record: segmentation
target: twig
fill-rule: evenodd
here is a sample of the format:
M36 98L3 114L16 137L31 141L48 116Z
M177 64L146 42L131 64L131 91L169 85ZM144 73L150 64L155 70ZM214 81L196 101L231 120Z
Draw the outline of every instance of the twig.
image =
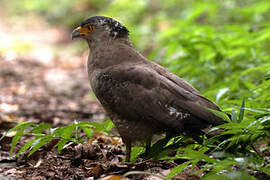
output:
M130 171L126 173L122 176L126 177L130 175L143 174L147 175L151 175L162 179L166 179L167 178L161 175L155 174L154 174L150 172L140 171Z

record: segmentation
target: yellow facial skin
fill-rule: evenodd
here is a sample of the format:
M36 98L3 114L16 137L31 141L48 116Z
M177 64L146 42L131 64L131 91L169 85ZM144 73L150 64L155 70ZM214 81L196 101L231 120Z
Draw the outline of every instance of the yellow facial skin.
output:
M77 27L72 33L72 39L74 38L87 36L89 33L93 32L95 28L94 27L94 26L90 24L85 24L87 25Z

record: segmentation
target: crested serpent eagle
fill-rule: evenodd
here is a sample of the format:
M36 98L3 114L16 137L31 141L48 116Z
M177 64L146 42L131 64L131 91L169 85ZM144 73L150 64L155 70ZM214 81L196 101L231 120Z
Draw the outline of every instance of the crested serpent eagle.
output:
M77 38L85 39L89 45L90 51L87 64L89 81L92 89L98 99L115 125L126 146L126 161L130 161L131 144L136 141L146 141L146 152L148 152L150 147L152 137L154 134L167 133L175 135L182 133L189 134L193 136L201 134L201 130L210 126L215 126L225 123L222 119L213 114L208 108L221 111L218 106L206 98L199 94L197 90L188 83L161 66L153 62L148 60L133 47L129 39L129 33L128 29L115 20L109 17L98 16L94 16L82 22L72 33L72 39Z

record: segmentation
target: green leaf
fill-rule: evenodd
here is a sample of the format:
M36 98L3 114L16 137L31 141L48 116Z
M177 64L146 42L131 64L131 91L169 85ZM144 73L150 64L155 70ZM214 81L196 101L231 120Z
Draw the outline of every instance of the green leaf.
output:
M270 176L270 164L269 164L265 167L259 167L258 169L263 172Z
M27 129L29 125L30 127L31 123L24 123L23 125L17 126L11 129L16 130L17 130L16 134L15 135L12 139L10 152L10 156L12 155L15 147L17 143L24 134L25 136L24 132L26 128Z
M256 178L250 175L246 172L242 171L232 171L234 172L224 174L224 175L233 180L256 180Z
M62 150L64 146L65 146L68 141L69 140L64 139L60 139L56 145L58 153L60 153Z
M233 109L235 108L232 108L231 117L233 123L237 123L238 122L237 117L237 112Z
M96 131L103 130L104 130L104 127L102 123L93 122L87 121L89 122L80 122L76 125L79 127L88 127L89 129L89 127L98 130Z
M47 143L53 139L53 138L52 134L48 134L43 137L38 139L34 142L31 150L28 155L28 157L32 155L32 154L38 150L43 146L47 144Z
M204 180L218 180L216 179L221 180L256 180L256 178L252 176L250 176L247 172L239 171L235 171L233 172L225 173L215 174L208 176L207 175L201 179Z
M192 161L189 161L185 162L179 165L172 169L168 175L167 174L166 179L169 179L182 172L184 169L185 168L192 163L190 162Z
M243 120L244 116L244 114L245 108L244 110L245 106L245 98L243 98L242 103L240 110L238 119L238 123L239 123Z
M136 146L134 147L132 147L130 158L130 161L133 162L134 162L139 155L143 152L145 148L144 147Z
M51 127L51 125L47 123L41 123L37 125L33 128L32 132L35 134L42 134L44 130L49 130Z
M147 159L160 155L159 156L158 158L162 158L162 155L160 153L164 154L165 153L167 152L165 151L163 151L163 147L170 141L170 137L167 136L159 140L153 145L152 146L150 149L150 151L146 158Z
M187 149L186 147L185 152L183 155L179 155L179 157L187 157L188 159L199 160L204 161L210 163L215 163L218 161L210 157L202 152L198 151L195 151L191 149Z
M231 166L236 164L237 163L233 160L231 160L228 156L226 159L219 161L216 163L210 164L212 169L210 173L208 174L212 174L219 173L221 171L228 170L226 171L230 171L232 170ZM204 170L210 170L208 169L210 168L206 169Z
M77 126L75 124L71 124L66 126L55 128L54 131L51 133L56 137L62 138L60 137L66 138L70 138L73 133L73 131Z
M111 120L107 120L104 122L105 132L109 132L114 126L113 122Z
M26 129L26 128L30 126L34 126L36 124L32 122L23 122L21 123L20 123L14 127L8 130L8 132L10 132L21 129L22 128Z
M70 125L58 128L58 130L56 131L54 131L53 135L55 135L55 137L59 137L60 139L56 145L58 153L60 153L63 148L67 142L71 140L71 137L73 134L74 129L77 127L76 124L72 124Z
M61 127L57 127L55 128L51 128L51 129L50 133L55 137L60 137L62 134L64 130L65 129Z
M207 108L209 110L217 116L228 122L230 122L230 119L225 112L219 111L213 109Z
M15 155L17 156L31 147L36 140L37 139L34 139L29 141L18 151L19 152Z
M87 136L88 138L92 137L92 129L91 129L88 127L81 127L83 131Z
M216 102L218 102L223 95L230 90L228 89L230 88L222 88L224 89L219 89L219 90L216 96Z
M73 131L76 127L76 125L72 124L67 126L61 127L62 128L62 132L60 136L61 137L66 138L66 139L70 138L73 133Z
M270 110L268 109L260 108L254 109L256 108L243 108L246 110L253 111L251 112L264 113L270 113Z

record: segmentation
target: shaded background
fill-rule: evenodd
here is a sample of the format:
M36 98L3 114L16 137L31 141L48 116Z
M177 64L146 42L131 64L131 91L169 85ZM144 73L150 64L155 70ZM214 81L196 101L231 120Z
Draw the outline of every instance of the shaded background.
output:
M89 87L86 76L85 65L88 54L86 42L76 41L71 42L70 33L82 20L94 15L102 15L116 18L130 30L130 38L137 49L150 59L159 63L189 82L198 89L206 96L216 102L225 110L229 110L234 106L240 105L243 97L248 97L247 106L254 108L270 108L270 85L269 81L270 73L270 0L205 0L201 1L193 0L172 0L168 1L154 0L140 0L136 1L120 0L61 0L57 1L51 0L1 0L0 5L0 60L1 110L5 112L17 111L28 106L30 110L37 106L46 109L65 109L102 111L89 96Z

